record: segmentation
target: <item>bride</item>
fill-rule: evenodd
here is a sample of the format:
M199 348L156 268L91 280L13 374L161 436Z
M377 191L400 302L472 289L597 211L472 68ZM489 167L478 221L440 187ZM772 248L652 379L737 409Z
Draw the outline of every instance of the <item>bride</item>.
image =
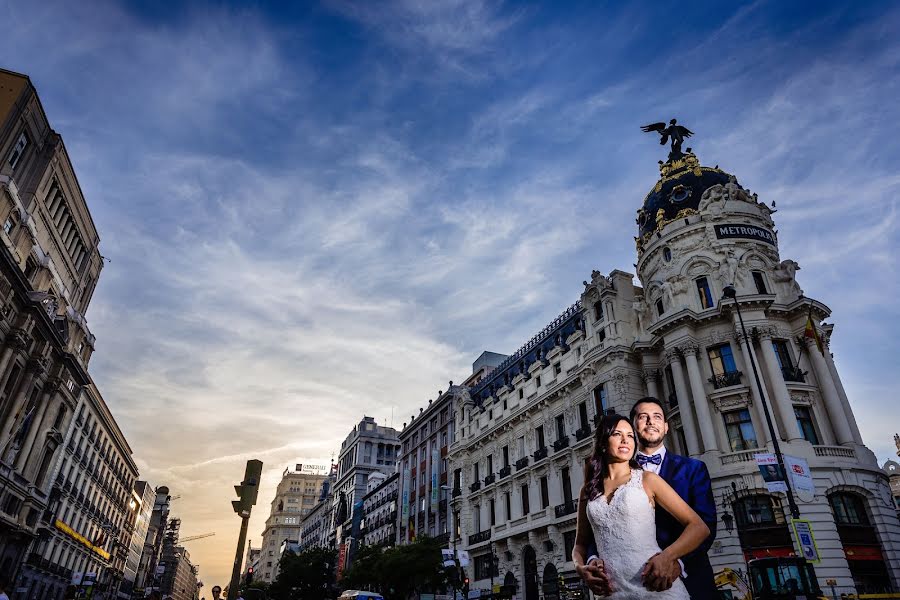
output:
M682 581L677 579L671 588L662 592L654 593L645 588L643 580L649 561L659 555L668 560L678 559L697 548L709 534L709 529L694 510L658 475L643 471L635 459L637 448L634 430L628 419L620 415L606 415L597 428L593 453L585 466L585 482L580 493L576 540L572 557L579 575L584 570L587 553L593 537L609 581L610 597L616 600L638 600L648 598L672 600L689 600L689 595ZM656 541L655 508L658 504L685 526L683 533L669 546L662 551Z

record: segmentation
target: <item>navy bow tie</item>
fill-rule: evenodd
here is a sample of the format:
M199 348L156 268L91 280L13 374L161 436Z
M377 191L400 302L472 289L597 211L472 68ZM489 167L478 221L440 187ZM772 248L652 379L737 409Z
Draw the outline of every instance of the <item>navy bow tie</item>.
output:
M662 459L660 454L656 454L649 456L638 454L637 456L637 460L640 465L643 466L649 463L660 465Z

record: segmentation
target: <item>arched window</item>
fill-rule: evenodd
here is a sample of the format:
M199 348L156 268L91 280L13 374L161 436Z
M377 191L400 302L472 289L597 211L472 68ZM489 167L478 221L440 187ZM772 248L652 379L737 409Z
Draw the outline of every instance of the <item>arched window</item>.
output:
M870 525L863 498L856 494L842 492L829 495L829 501L835 516L836 523L840 525L861 525L868 526Z

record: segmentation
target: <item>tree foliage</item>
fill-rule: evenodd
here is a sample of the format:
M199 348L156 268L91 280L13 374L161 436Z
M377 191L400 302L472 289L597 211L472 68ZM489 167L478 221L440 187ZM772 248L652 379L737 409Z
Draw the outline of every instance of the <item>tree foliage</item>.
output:
M416 592L437 592L445 589L447 573L442 564L441 545L432 538L424 537L411 544L390 548L383 550L377 547L361 547L356 553L351 568L346 571L340 585L345 589L368 589L379 592L388 600L405 600Z
M314 548L298 554L287 552L281 558L278 575L268 590L269 597L274 600L321 600L334 597L335 570L337 553L333 550Z

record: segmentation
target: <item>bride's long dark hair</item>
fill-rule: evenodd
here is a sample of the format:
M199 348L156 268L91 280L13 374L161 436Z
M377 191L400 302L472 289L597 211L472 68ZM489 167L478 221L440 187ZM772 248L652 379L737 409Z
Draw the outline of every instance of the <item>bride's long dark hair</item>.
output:
M617 414L604 415L595 432L593 453L586 462L585 469L585 488L588 500L592 500L602 494L604 489L603 482L609 473L609 463L607 454L609 438L619 422L624 421L631 423L627 417ZM629 460L629 466L633 469L642 469L636 459L637 447L637 441L635 437L635 451Z

